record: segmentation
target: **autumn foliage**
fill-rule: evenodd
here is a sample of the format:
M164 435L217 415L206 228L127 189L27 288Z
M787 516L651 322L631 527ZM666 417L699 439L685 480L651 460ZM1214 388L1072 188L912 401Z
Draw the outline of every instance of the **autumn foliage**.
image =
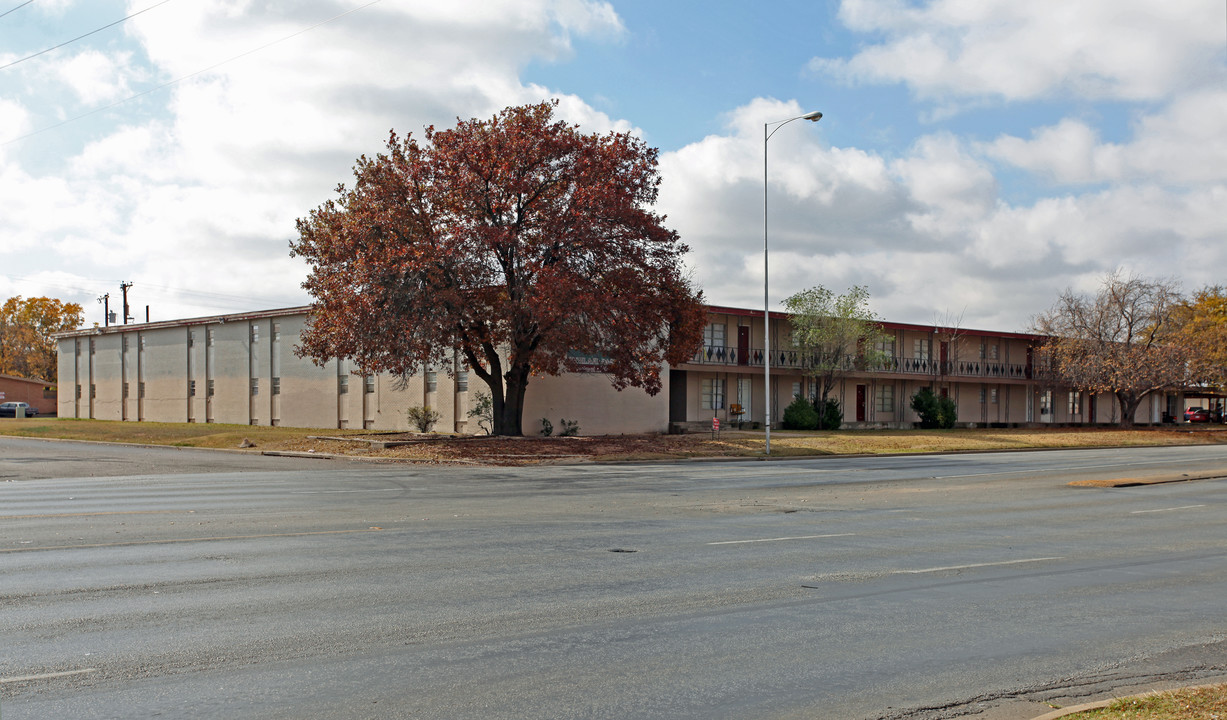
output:
M1066 290L1053 307L1034 320L1033 331L1051 338L1043 348L1055 379L1063 385L1093 394L1112 393L1121 407L1121 425L1130 426L1143 399L1155 392L1184 387L1187 382L1189 353L1178 334L1177 310L1181 299L1175 281L1163 281L1124 275L1118 272L1107 275L1095 296L1089 297Z
M627 133L587 134L553 118L554 102L505 109L489 120L460 121L453 130L426 129L423 142L391 133L385 154L357 159L354 184L298 221L299 236L290 249L312 265L305 287L315 298L312 320L298 352L316 359L351 357L362 370L411 375L428 366L451 370L456 357L490 387L494 408L494 434L521 434L524 395L531 376L578 370L596 360L616 388L639 387L653 394L661 390L661 363L686 360L700 343L703 318L700 293L690 284L680 260L687 249L651 210L658 192L657 152Z
M17 296L6 300L0 310L0 374L50 381L55 381L57 373L57 359L56 344L51 334L78 328L83 322L83 307L76 303L65 303L57 299L37 297L27 299Z

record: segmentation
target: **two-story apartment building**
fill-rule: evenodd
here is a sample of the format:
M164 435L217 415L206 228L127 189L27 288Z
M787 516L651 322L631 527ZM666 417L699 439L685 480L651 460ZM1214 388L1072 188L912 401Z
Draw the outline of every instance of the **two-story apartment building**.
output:
M447 367L427 368L407 379L381 374L363 376L345 359L316 364L295 354L294 348L310 316L309 306L82 330L59 334L59 416L134 421L201 422L329 428L409 429L405 409L424 404L442 413L438 431L471 433L479 431L467 412L484 386L456 359ZM540 419L577 421L583 434L642 433L711 426L711 420L761 427L768 396L775 426L794 395L810 398L817 394L803 354L789 347L788 315L771 315L771 388L764 389L764 313L709 305L703 344L692 359L664 372L662 393L652 397L636 389L615 392L595 362L589 372L531 378L523 422L529 434L540 427ZM834 391L848 427L910 427L916 420L909 399L924 386L955 399L960 423L999 424L1116 422L1120 410L1111 396L1095 397L1055 385L1036 358L1041 338L1029 334L960 329L886 322L886 338L877 349L885 359L872 367L852 356ZM1165 413L1176 414L1182 399L1173 394L1153 397L1137 412L1136 423L1159 422Z

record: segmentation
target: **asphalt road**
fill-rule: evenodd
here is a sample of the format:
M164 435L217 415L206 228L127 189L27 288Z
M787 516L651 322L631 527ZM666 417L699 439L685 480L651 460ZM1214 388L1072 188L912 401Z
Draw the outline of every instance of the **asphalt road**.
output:
M1227 448L1205 447L788 461L480 469L244 456L230 453L0 439L0 706L4 718L839 718L1034 717L1050 708L1152 683L1194 682L1226 675L1227 481L1215 479L1115 489L1069 488L1070 480L1218 471L1227 476Z

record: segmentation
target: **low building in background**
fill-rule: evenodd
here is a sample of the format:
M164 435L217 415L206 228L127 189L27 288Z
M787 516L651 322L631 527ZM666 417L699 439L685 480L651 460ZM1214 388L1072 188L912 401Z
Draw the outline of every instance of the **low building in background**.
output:
M58 407L56 384L44 380L25 378L7 375L0 375L0 402L24 402L38 410L40 415L55 415Z
M407 380L384 374L361 376L347 359L317 365L293 352L310 314L309 305L291 308L81 330L58 334L60 402L41 410L67 417L133 421L196 422L327 428L411 429L405 411L412 406L429 406L442 415L435 431L474 434L482 432L469 412L487 387L456 358L449 367L427 368ZM638 389L614 390L595 359L585 372L531 378L525 404L523 429L531 435L547 420L556 428L562 420L578 423L581 435L707 430L716 418L725 426L761 427L768 395L775 428L793 397L814 398L817 384L808 376L804 354L788 348L788 315L771 315L771 389L764 392L764 324L762 311L710 306L703 344L690 361L663 371L662 392L652 397ZM910 408L911 397L924 386L955 399L960 424L982 426L1119 422L1119 407L1111 395L1092 396L1053 384L1039 360L1040 336L887 322L879 351L885 360L870 367L851 357L832 394L844 410L845 427L910 428L917 418ZM1159 423L1184 411L1180 393L1153 394L1137 412L1136 423Z

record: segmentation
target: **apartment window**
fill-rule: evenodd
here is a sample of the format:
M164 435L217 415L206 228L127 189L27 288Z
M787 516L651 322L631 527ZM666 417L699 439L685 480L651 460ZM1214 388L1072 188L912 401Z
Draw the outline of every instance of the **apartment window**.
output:
M89 396L91 400L96 398L96 385L91 383L90 385Z
M998 404L998 389L993 387L990 391L990 404Z
M196 342L196 330L188 330L188 347L194 347Z
M251 378L250 383L250 395L255 396L259 394L259 378Z
M138 382L138 399L145 399L145 382Z
M260 326L257 324L253 324L251 327L251 341L253 344L259 341Z
M883 413L894 413L894 385L878 385L875 391L875 406L876 412Z
M196 394L196 380L189 380L188 387L188 393L189 397L194 397Z
M348 393L348 375L338 375L338 394L344 395Z
M1081 411L1081 392L1076 390L1068 392L1068 413L1071 418L1078 416Z
M75 387L75 396L77 400L81 399L82 395L82 387L79 383Z
M792 385L792 398L802 397L802 388L800 382L793 382Z
M875 343L875 347L878 352L889 357L893 357L895 354L895 341L892 337L887 339L881 339Z
M215 330L209 327L206 331L206 347L213 347L215 342Z
M979 388L979 404L986 404L987 400L987 390L984 388Z
M129 382L122 382L122 398L127 399L129 396Z
M913 357L918 360L929 360L929 342L927 338L923 339L914 339L913 346Z
M372 375L366 375L363 382L364 386L364 394L373 394L375 391L375 377Z
M122 349L125 351L129 350L130 344L129 338L126 334L122 338Z
M146 338L142 335L138 335L138 348L143 351L146 347Z
M207 396L212 398L215 394L215 379L207 379Z
M719 378L706 378L702 380L701 393L701 409L724 409L724 380Z
M704 332L704 345L716 347L723 347L726 343L726 328L724 324L711 323L706 326Z
M464 392L468 391L469 375L468 370L463 371L458 371L456 378L456 392Z
M280 340L280 324L275 322L276 323L272 323L272 339L275 343Z
M96 344L94 339L90 339L89 344L89 352L91 356L96 354Z
M987 359L992 360L998 360L998 345L994 343L988 345L988 355Z
M281 392L281 382L280 377L272 377L271 380L271 391L272 395L279 395Z
M429 370L425 373L426 392L436 392L438 388L438 375L437 371Z

